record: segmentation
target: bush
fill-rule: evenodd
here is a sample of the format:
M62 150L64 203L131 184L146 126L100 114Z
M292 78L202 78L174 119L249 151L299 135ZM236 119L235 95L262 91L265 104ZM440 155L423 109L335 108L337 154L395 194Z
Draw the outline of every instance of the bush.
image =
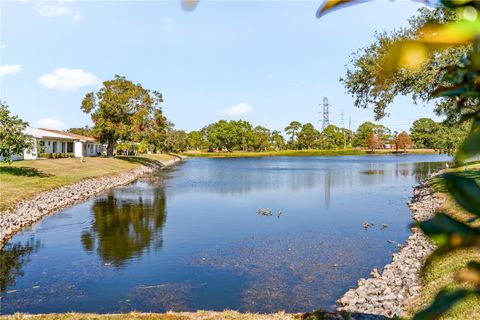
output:
M74 158L74 153L40 153L39 156L41 158L51 159L66 158Z

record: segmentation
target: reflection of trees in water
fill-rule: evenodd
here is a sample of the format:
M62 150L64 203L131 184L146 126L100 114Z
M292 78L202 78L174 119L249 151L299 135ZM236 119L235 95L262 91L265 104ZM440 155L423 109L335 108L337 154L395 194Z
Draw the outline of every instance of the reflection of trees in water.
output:
M84 249L91 252L96 248L98 255L107 263L111 263L116 266L122 266L128 260L134 257L139 257L146 248L158 249L162 248L162 236L161 232L166 220L166 200L163 186L142 189L140 184L138 188L120 189L111 193L107 196L97 199L92 206L94 219L89 230L82 234L81 239Z
M386 183L391 181L392 177L399 177L397 176L408 177L413 176L416 182L420 182L426 179L429 175L438 170L445 167L445 162L411 162L409 163L372 163L367 170L361 171L360 181L365 184L378 183Z
M430 175L434 172L439 170L445 168L445 166L446 162L422 162L420 163L415 163L415 165L413 169L413 175L414 175L417 182L420 182L424 180Z
M213 192L222 195L240 195L258 191L286 189L293 191L307 190L324 187L327 194L331 188L346 184L350 184L353 176L351 167L338 166L338 163L314 161L292 162L279 159L275 161L258 159L256 163L245 163L238 159L228 160L209 159L215 163L203 162L199 161L186 169L178 180L173 182L174 187L182 190L182 192L195 191Z
M40 242L32 239L24 244L19 243L13 244L9 243L0 249L0 292L2 293L6 291L7 287L15 285L17 276L22 276L25 274L22 270L23 266L30 261L29 255L37 251L40 246Z

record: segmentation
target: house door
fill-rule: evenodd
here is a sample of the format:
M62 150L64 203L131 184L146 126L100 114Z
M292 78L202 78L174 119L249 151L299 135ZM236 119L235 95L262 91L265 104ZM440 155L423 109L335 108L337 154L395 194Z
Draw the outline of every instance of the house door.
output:
M53 153L57 153L57 142L53 142Z

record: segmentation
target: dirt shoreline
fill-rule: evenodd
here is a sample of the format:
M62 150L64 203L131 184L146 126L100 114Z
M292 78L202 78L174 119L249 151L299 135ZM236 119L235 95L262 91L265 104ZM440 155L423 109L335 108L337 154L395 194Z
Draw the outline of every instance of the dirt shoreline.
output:
M109 189L132 182L140 176L174 164L182 160L181 156L170 160L156 160L137 169L111 176L105 176L88 179L72 184L41 193L30 199L22 201L11 208L0 213L0 247L14 235L26 227L38 221L44 217L65 208L86 200L99 194Z

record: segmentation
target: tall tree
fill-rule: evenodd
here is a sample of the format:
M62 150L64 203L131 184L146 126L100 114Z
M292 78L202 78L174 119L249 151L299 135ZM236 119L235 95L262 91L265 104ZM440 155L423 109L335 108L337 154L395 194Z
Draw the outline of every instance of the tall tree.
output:
M10 162L13 156L19 154L23 154L24 149L30 149L33 147L31 139L23 132L29 124L15 115L10 115L9 106L3 102L0 102L0 156L2 157L3 161Z
M252 134L253 140L253 147L255 151L265 151L269 148L270 144L270 130L262 126L256 126L253 130L253 136Z
M271 136L271 143L274 149L277 151L285 148L285 140L283 136L280 131L276 130L273 130Z
M440 129L441 125L431 119L427 118L422 118L413 122L411 130L411 138L417 148L425 148L436 149L435 141L435 137Z
M139 141L144 137L143 132L158 114L160 109L160 104L163 100L162 95L158 92L145 89L139 84L135 84L124 77L116 75L114 79L103 82L103 87L96 93L91 92L86 94L82 102L81 109L86 113L91 114L94 125L93 132L103 143L107 143L107 155L112 157L114 148L118 140Z
M325 149L332 149L343 148L346 143L346 132L345 132L340 128L334 125L328 125L322 132L322 148Z
M67 130L68 132L84 136L88 136L89 137L93 136L93 128L92 128L87 125L87 126L82 127L78 128L71 128Z
M396 147L396 150L400 149L399 148L404 150L404 153L408 147L409 149L413 144L413 143L410 137L407 132L403 131L400 134L396 135L394 142Z
M167 152L182 152L188 149L188 136L186 132L182 130L174 130L173 128L169 128L166 132L165 140L163 146L163 150Z
M303 149L311 149L315 147L318 143L318 141L320 137L320 133L311 123L307 123L303 125L301 129L298 133L298 148Z
M290 135L289 143L291 146L295 146L296 144L297 133L298 133L302 126L303 125L299 122L297 121L293 121L283 130L289 135Z
M433 98L432 94L440 86L444 85L442 78L438 76L446 67L456 63L469 49L472 45L463 45L452 47L442 47L431 54L426 62L416 69L400 69L387 75L384 71L384 62L388 59L387 55L391 49L405 41L410 41L418 38L419 31L429 23L437 23L442 24L458 20L458 16L455 11L444 7L438 7L434 9L422 7L417 15L409 20L409 26L405 28L388 33L384 32L376 34L376 41L368 47L359 50L353 54L345 77L341 79L347 91L355 98L354 105L361 108L366 108L373 105L377 120L385 116L385 108L391 104L396 96L401 95L411 96L415 103L422 101L427 102ZM435 112L439 115L446 115L449 122L453 122L459 119L462 114L480 110L480 100L475 97L466 98L463 102L465 108L458 112L455 97L444 97L436 100Z
M167 132L169 129L173 128L174 124L168 121L166 117L163 114L162 110L156 107L153 111L153 117L145 122L143 130L137 132L136 141L145 142L150 150L155 153L162 149L166 138Z
M353 145L357 147L369 147L370 143L369 142L369 138L372 133L376 136L376 140L382 140L383 142L391 140L391 130L384 126L379 124L375 124L371 122L365 122L360 125L356 132L355 136L353 140Z
M192 131L187 134L187 138L188 144L189 149L197 150L201 150L204 146L205 142L204 140L204 136L201 131Z

